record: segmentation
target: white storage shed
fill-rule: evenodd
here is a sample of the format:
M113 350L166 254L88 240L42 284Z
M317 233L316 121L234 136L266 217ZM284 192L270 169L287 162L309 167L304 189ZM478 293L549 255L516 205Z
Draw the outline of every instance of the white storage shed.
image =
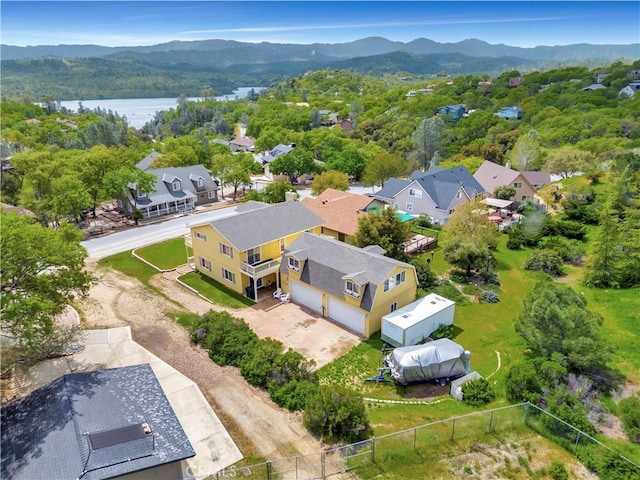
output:
M454 318L455 302L436 294L432 293L420 299L382 317L381 336L383 341L396 347L410 346L418 344L424 340L442 325L452 325Z

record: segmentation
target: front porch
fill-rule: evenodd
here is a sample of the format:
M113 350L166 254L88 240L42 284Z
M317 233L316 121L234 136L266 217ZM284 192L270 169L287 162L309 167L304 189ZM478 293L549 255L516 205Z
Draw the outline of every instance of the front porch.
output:
M144 218L150 218L174 214L182 214L193 211L195 208L195 198L185 198L183 199L178 199L148 206L139 206L138 208L143 214Z

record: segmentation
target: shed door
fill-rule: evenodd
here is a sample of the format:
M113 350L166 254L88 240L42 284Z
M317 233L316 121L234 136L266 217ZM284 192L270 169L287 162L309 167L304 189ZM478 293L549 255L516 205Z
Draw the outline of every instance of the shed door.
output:
M328 317L343 325L349 329L362 335L365 333L365 313L347 305L339 300L329 297L328 300Z
M291 291L291 300L295 303L303 305L318 313L322 314L322 294L296 281L290 281Z

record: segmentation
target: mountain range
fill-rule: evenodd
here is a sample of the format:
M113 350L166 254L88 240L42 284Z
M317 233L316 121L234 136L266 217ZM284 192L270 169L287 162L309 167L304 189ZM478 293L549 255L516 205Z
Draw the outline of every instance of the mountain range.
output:
M568 66L586 66L594 68L620 61L634 61L640 59L640 44L620 45L602 45L582 44L525 48L490 44L475 38L455 43L440 43L422 38L407 43L391 41L381 37L368 37L354 42L330 44L319 43L307 45L301 44L249 43L228 40L176 41L148 46L126 47L108 47L96 45L0 46L3 96L11 98L39 98L45 94L60 100L151 97L199 96L204 88L212 87L217 94L230 94L236 87L266 85L312 70L325 69L347 69L373 75L401 72L416 75L494 75L513 70L523 72Z

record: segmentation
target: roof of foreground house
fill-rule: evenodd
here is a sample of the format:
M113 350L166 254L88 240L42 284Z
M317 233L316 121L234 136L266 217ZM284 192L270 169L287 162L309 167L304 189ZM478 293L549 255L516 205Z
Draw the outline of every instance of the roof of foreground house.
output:
M344 297L344 279L354 279L361 286L365 287L364 292L360 291L361 301L360 307L366 310L370 310L373 304L373 300L377 289L397 266L403 266L413 269L412 265L381 255L376 248L361 248L350 245L327 236L304 233L286 248L282 258L281 271L287 271L288 256L293 256L300 260L304 259L305 263L300 276L301 281L327 292L336 297Z
M2 409L2 458L1 477L6 478L31 480L38 479L75 479L94 480L116 477L193 457L195 452L150 366L146 364L87 372L67 374Z
M284 237L320 226L324 223L322 219L297 201L289 201L260 207L260 202L251 203L249 210L245 210L235 215L210 222L210 226L219 232L239 251L245 251Z
M329 188L324 191L317 198L303 198L301 203L325 221L323 227L348 235L354 235L358 228L358 219L366 214L366 208L375 200L370 197L362 195L350 193Z

